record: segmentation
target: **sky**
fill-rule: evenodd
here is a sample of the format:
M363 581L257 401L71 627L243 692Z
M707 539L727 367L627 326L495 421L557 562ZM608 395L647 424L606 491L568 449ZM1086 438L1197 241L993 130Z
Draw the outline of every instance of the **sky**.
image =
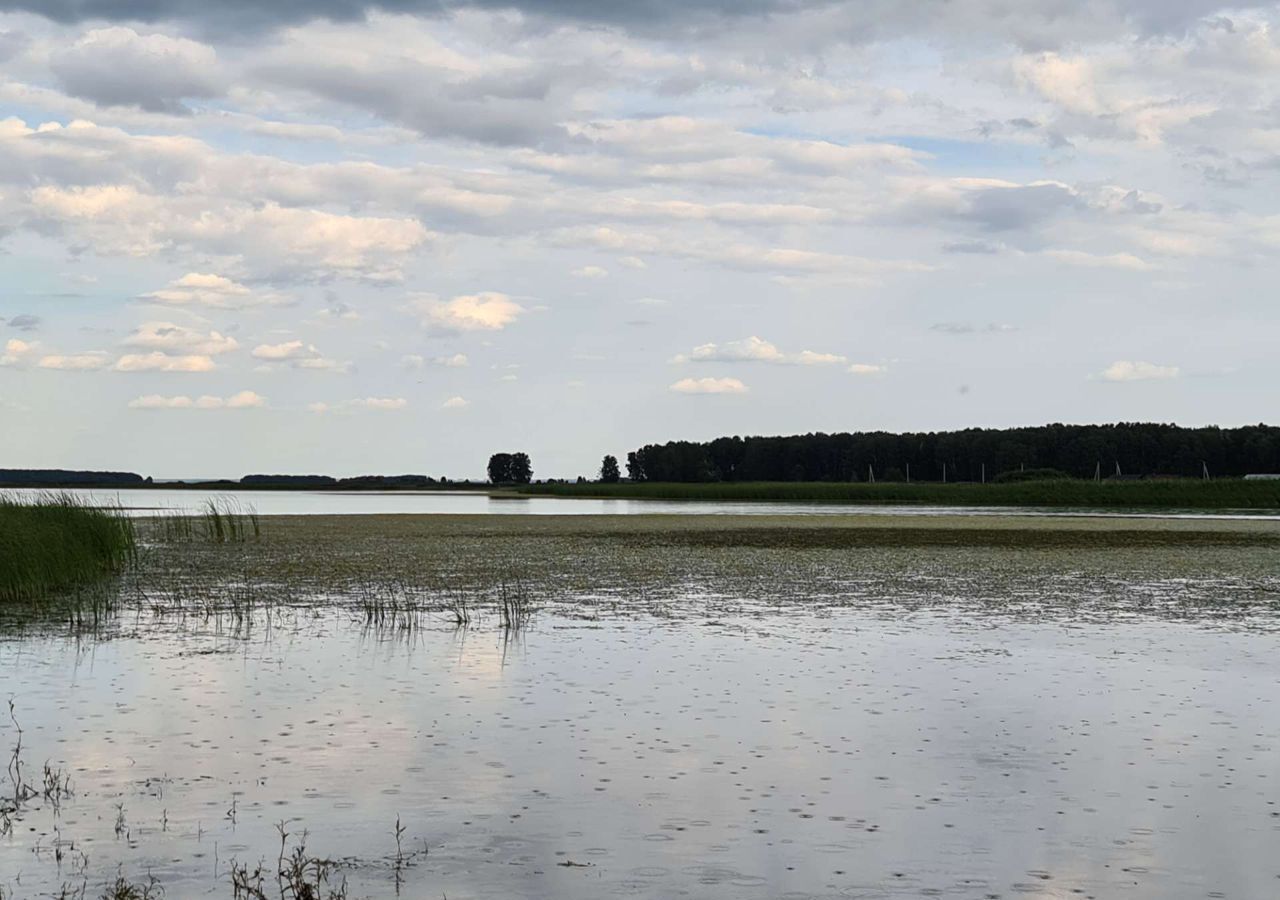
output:
M0 0L0 466L123 469L161 477L235 477L249 472L482 476L490 452L528 451L537 477L594 476L602 456L665 440L819 431L924 430L1126 420L1232 425L1274 421L1280 396L1280 4L1169 0L647 0L625 3L578 0L307 0Z

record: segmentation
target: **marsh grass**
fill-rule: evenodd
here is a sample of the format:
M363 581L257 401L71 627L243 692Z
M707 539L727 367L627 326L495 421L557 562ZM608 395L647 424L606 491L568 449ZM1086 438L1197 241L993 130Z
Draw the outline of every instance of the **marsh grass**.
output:
M783 501L886 505L1050 507L1073 509L1280 509L1280 481L1229 479L1204 480L1186 479L1161 479L1129 481L1059 479L1008 483L906 483L776 482L539 484L520 488L521 493L568 497L735 501Z
M255 540L261 539L260 520L254 507L242 505L236 498L210 498L204 503L199 518L203 525L203 535L205 539L218 543L243 543L251 537Z
M498 610L502 628L507 631L519 630L525 626L535 610L531 594L524 580L518 576L514 576L510 581L505 577L500 581L498 591Z
M18 498L0 497L0 603L43 599L118 574L137 559L138 541L133 521L118 508L89 506L67 494L47 494Z

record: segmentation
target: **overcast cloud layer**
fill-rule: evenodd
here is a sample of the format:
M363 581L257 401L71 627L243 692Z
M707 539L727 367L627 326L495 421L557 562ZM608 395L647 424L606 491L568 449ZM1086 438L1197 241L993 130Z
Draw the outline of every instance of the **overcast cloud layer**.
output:
M601 455L664 439L819 430L925 429L1127 419L1232 424L1274 419L1280 375L1276 256L1280 240L1280 11L1274 2L1222 6L1211 0L918 0L588 3L583 0L203 3L192 0L0 0L0 465L127 468L161 476L239 475L249 471L480 475L490 451L528 450L539 476L593 475Z

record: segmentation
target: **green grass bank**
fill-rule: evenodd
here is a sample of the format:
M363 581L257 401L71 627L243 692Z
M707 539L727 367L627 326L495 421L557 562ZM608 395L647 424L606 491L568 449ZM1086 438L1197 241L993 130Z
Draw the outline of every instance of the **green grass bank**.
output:
M745 501L797 501L879 505L897 505L1048 507L1075 509L1280 509L1280 481L1232 479L1203 480L1098 481L1060 480L994 484L779 482L538 484L520 488L522 493L549 496L636 499Z
M20 500L0 497L0 602L36 600L95 581L120 571L136 557L136 540L133 522L117 510L88 507L66 495L46 494Z

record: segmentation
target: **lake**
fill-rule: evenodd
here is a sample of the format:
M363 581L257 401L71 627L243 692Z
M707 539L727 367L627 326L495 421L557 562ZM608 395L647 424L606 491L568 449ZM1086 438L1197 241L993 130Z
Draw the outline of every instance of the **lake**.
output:
M997 507L883 506L797 502L601 499L508 495L492 496L482 491L377 492L221 490L151 488L127 490L70 489L58 490L96 505L119 505L132 515L143 516L166 512L194 512L210 501L231 499L264 515L486 514L491 515L829 515L833 513L930 516L955 513L985 516L1016 514L1038 516L1110 516L1214 518L1280 518L1280 512L1263 510L1179 511L1037 509ZM32 491L0 487L0 496L30 496Z
M0 678L22 730L19 758L37 794L20 805L0 843L0 888L7 897L97 896L116 878L155 879L169 897L233 897L233 880L263 865L272 898L283 827L288 848L334 863L330 884L346 883L349 897L537 898L571 900L616 896L713 898L1128 897L1144 900L1271 897L1280 875L1273 848L1280 835L1280 673L1280 529L1275 522L938 517L652 517L318 516L264 521L262 540L236 544L165 542L146 531L143 558L99 621L69 620L57 608L0 626ZM496 604L511 595L529 601L525 626L503 629ZM69 779L71 794L41 794L44 767ZM19 734L0 722L0 755L9 756ZM469 627L454 627L457 604L469 607Z

